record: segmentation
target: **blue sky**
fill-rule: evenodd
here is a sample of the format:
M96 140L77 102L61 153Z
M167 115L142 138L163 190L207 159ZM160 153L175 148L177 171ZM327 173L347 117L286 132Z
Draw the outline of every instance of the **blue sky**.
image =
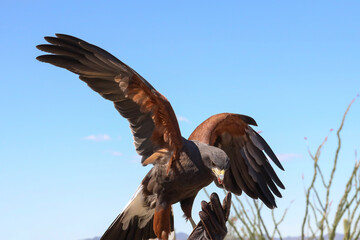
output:
M278 202L280 211L295 199L283 227L283 235L299 235L303 205L303 185L301 177L304 173L306 184L310 177L312 163L307 154L306 136L311 149L315 149L332 128L337 128L348 104L360 91L360 28L359 1L353 1L273 1L244 2L240 1L131 1L2 1L0 20L1 75L0 84L1 133L0 142L0 231L2 239L70 239L77 240L101 235L125 205L150 167L142 167L135 152L127 121L121 118L111 104L93 92L72 73L36 61L35 57L42 53L34 47L44 42L43 36L64 33L76 36L104 48L135 69L169 99L180 121L183 136L188 137L194 128L211 115L222 112L233 112L252 116L257 122L264 137L283 161L286 172L277 171L287 188ZM354 165L354 150L359 149L360 123L360 107L358 99L350 111L342 134L344 146L340 155L338 178ZM337 137L332 133L324 150L322 161L326 167L332 160ZM177 231L190 232L190 224L183 221L181 211L175 206L175 222ZM193 211L196 221L200 201L206 197L201 193L196 200ZM340 179L335 185L337 192L342 190Z

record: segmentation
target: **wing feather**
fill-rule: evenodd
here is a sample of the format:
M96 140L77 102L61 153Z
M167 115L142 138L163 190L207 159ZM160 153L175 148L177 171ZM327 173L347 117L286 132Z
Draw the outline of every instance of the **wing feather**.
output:
M247 151L246 147L243 147L241 152L244 159L247 164L249 173L252 178L253 182L255 182L255 184L254 188L256 189L257 195L267 206L276 207L275 199L274 197L267 186L268 185L265 181L260 169L258 171L251 167L252 166L248 163L251 161L256 161L254 160L250 160L252 157Z
M260 150L264 150L265 152L278 167L282 170L284 170L284 169L280 162L270 147L264 139L256 132L250 128L245 130L248 132L246 133L248 133L251 140Z
M129 121L131 130L134 136L135 146L138 153L143 156L142 162L150 156L158 149L167 149L174 154L171 159L177 159L182 148L182 139L178 123L173 110L168 100L136 72L131 68L106 51L94 45L88 43L78 38L63 34L56 34L56 37L44 37L49 44L42 44L37 46L37 48L51 54L43 55L36 58L40 61L48 63L68 70L79 75L79 78L87 84L92 89L97 92L106 99L112 101L119 113Z

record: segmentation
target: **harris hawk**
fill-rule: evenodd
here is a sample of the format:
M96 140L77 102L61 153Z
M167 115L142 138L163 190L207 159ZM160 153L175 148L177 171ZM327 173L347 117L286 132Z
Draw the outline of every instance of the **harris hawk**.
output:
M173 217L171 205L179 202L186 218L192 221L191 212L194 199L200 190L214 181L217 186L238 195L245 193L255 199L261 199L267 207L272 208L276 207L275 196L281 197L278 187L285 189L269 162L268 156L280 169L284 170L281 164L267 143L250 125L257 126L255 120L248 116L230 113L223 113L212 116L198 126L187 140L182 137L175 114L168 100L148 82L133 69L106 51L75 37L63 34L56 34L56 37L44 37L49 44L40 44L37 48L50 54L38 56L37 60L55 65L73 72L92 89L98 93L104 98L113 102L116 109L121 115L129 121L137 153L142 157L141 161L143 165L154 164L153 168L146 175L131 200L102 236L101 240L142 239L154 238L167 239L174 229Z

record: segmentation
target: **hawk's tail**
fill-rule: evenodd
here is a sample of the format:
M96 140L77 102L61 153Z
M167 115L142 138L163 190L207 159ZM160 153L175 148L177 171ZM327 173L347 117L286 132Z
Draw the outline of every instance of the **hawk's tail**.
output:
M136 240L149 239L156 238L153 228L154 213L154 209L147 206L143 192L143 187L141 184L132 198L126 206L122 213L117 216L117 217L103 235L100 240L127 240L132 239ZM171 221L171 230L174 231L173 216L172 211L170 215Z

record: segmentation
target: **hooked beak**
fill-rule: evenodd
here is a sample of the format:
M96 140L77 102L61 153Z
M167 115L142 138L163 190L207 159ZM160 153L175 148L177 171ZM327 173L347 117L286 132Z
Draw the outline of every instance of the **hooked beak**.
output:
M221 170L217 168L212 168L212 170L215 175L217 179L219 184L223 184L224 174L225 174L225 170Z

